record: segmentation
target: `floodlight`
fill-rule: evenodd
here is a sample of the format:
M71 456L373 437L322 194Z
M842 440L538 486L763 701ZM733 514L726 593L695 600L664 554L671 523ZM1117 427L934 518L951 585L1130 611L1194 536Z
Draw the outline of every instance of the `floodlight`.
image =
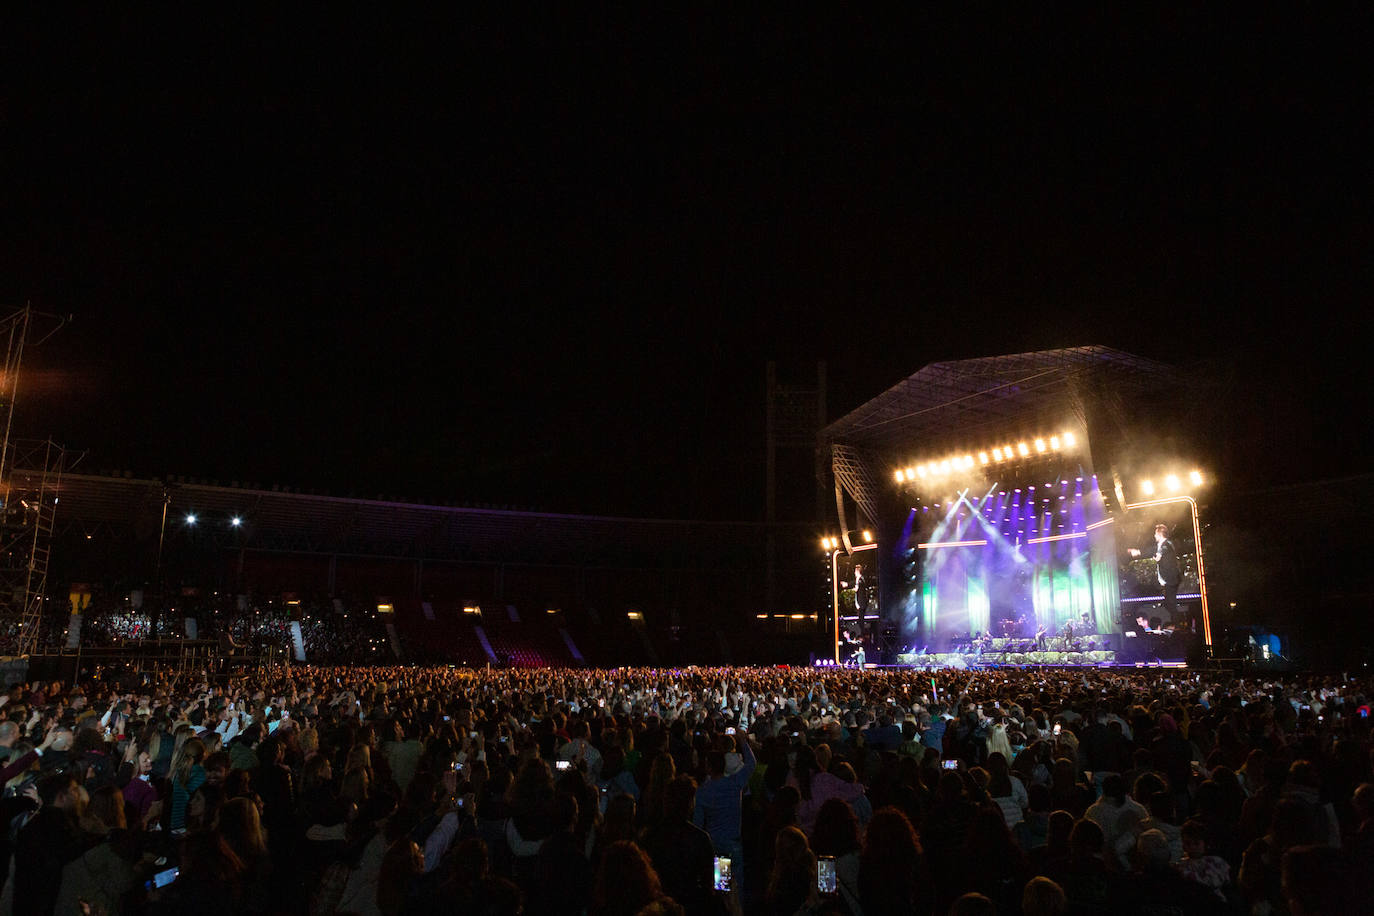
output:
M195 514L188 514L185 518L185 522L189 525L193 525L197 522L197 518Z
M989 456L987 452L981 451L978 456L979 462L981 465L985 465L989 464Z
M900 469L895 472L895 479L897 483L902 483L905 479L905 474L903 470Z
M1191 483L1195 486L1201 486L1203 483L1203 478L1201 472L1196 469L1189 474Z
M1165 484L1170 491L1177 491L1180 487L1180 480L1176 475L1170 474L1165 478Z
M873 540L873 536L870 530L863 530L862 535L865 542L871 543Z
M916 468L917 475L923 478L927 476L928 470L926 465L921 465ZM912 479L912 470L908 467L907 472L908 479Z
M1061 442L1059 436L1052 436L1050 440L1050 447L1054 450L1058 451L1061 447Z
M1142 481L1141 489L1144 495L1151 496L1155 493L1155 488L1153 482L1149 480Z
M1076 436L1071 432L1065 432L1063 439L1066 447L1074 447L1076 444Z
M1023 441L1018 444L1017 449L1018 453L1023 457L1029 456L1029 448L1026 442Z
M1001 448L993 448L992 455L994 459L999 462L1003 460L1003 454Z
M1041 453L1045 452L1047 447L1046 442L1043 438L1037 438L1034 443L1036 451Z
M233 516L230 521L231 526L236 527L240 527L242 523L242 519L237 516Z

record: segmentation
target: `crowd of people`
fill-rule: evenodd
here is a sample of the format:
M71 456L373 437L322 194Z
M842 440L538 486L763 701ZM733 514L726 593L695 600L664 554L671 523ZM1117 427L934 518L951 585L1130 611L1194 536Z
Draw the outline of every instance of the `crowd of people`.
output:
M317 663L345 663L358 660L394 659L385 630L375 614L358 608L342 614L332 609L290 607L278 604L246 608L209 606L155 615L149 609L130 607L126 601L98 602L83 609L79 641L82 648L119 647L144 640L197 638L214 640L226 635L239 645L260 649L269 648L283 656L295 650L291 625L299 622L306 658ZM44 615L36 650L51 653L65 646L72 618L64 615ZM0 622L0 654L12 654L18 648L19 620ZM195 619L195 630L188 632L187 615Z
M243 674L159 677L103 668L75 683L18 684L0 697L0 754L4 759L1 916L41 914L315 913L744 914L1199 913L1307 914L1359 912L1374 892L1374 797L1367 680L1342 676L1249 678L1174 670L865 671L848 669L508 670L356 666L263 668Z

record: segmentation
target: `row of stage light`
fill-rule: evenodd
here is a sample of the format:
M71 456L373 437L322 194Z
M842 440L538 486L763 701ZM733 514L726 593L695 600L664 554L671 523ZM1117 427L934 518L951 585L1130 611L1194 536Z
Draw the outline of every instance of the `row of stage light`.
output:
M826 536L820 542L823 549L827 551L838 549L842 543L840 538ZM872 544L874 539L871 531L864 529L861 534L863 541L867 544Z
M896 470L894 476L897 483L916 482L927 478L940 477L981 466L991 466L1030 457L1068 451L1077 447L1077 437L1073 432L1067 431L1061 434L1021 441L1015 444L998 445L972 453L952 456L941 460L935 460Z

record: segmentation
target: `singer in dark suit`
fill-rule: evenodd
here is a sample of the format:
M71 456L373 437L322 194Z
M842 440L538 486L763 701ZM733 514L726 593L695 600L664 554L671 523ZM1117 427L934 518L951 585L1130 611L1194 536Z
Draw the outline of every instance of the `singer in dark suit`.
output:
M1156 543L1156 551L1154 556L1157 566L1157 577L1164 594L1163 606L1168 615L1169 622L1173 622L1176 614L1178 589L1182 578L1182 568L1175 545L1168 536L1168 529L1166 525L1160 524L1154 528L1154 536ZM1131 556L1139 556L1141 552L1135 549L1130 549Z

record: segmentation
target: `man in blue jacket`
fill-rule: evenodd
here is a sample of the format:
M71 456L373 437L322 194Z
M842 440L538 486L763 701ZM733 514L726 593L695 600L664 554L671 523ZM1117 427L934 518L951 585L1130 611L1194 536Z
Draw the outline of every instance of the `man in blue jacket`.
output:
M720 750L712 750L707 756L709 776L697 791L693 822L709 834L716 855L730 857L735 885L741 886L743 849L742 840L742 795L756 766L756 759L747 736L742 733L735 737L744 764L733 774L726 774L726 754Z

